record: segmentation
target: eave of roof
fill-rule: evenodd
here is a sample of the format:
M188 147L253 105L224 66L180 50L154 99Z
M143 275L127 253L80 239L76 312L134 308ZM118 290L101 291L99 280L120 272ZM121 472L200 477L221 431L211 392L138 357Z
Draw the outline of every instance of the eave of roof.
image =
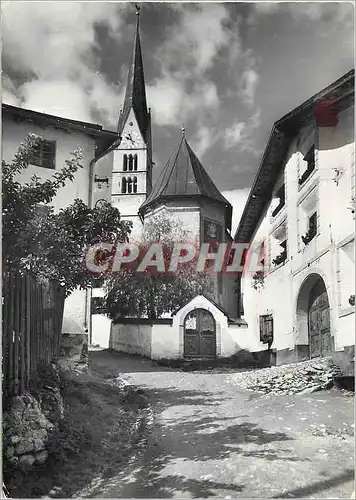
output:
M329 99L338 104L339 111L349 107L354 99L354 70L352 70L316 94L296 108L285 115L274 123L272 130L257 173L234 237L234 241L249 242L254 234L255 229L265 210L271 198L272 191L283 166L292 140L300 128L315 117L315 105L324 99Z
M48 124L63 129L68 129L78 131L95 138L104 138L110 140L111 138L114 140L118 137L116 132L103 129L101 125L88 122L79 121L39 112L7 104L2 104L2 111L6 114L11 115L21 120L31 121L35 123Z

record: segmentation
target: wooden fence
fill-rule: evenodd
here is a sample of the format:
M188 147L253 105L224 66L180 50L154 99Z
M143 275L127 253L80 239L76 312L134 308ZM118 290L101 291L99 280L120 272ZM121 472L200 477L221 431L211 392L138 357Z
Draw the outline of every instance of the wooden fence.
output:
M32 276L22 275L17 271L13 270L3 275L3 318L2 341L2 368L3 396L19 395L27 390L31 378L35 373L39 362L49 362L60 354L60 346L64 301L64 297L59 288L54 285L39 284Z

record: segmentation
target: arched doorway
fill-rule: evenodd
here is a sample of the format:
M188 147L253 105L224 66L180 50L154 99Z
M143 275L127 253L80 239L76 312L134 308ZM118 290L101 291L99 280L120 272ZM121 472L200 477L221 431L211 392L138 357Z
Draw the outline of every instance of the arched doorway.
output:
M331 335L330 320L330 306L327 292L324 281L319 274L313 273L304 282L301 287L297 303L297 317L299 340L300 344L308 344L309 348L309 358L323 357L331 354L333 350L333 339Z
M310 293L308 315L308 325L310 358L328 355L332 350L331 346L330 323L330 307L327 292L323 280L320 278L313 287Z
M216 324L213 316L207 309L196 309L187 314L184 323L184 357L213 358L216 356Z

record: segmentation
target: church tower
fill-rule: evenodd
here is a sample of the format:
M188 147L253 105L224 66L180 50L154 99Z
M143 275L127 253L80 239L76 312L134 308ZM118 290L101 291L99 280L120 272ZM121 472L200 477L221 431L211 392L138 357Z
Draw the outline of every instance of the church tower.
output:
M151 123L150 111L147 107L143 62L139 30L139 8L136 12L136 30L123 107L120 113L118 124L118 133L121 138L120 144L113 152L113 168L111 190L111 204L118 208L123 220L129 220L133 221L132 239L139 238L142 228L142 223L138 211L152 190L152 156Z

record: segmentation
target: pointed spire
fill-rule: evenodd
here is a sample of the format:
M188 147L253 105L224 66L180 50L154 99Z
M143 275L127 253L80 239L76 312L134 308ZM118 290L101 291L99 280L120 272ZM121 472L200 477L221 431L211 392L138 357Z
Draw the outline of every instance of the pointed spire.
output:
M123 108L122 114L119 119L118 129L118 133L121 133L126 122L131 108L133 108L142 134L146 139L146 134L149 123L149 114L147 108L145 85L142 54L139 29L140 12L140 7L135 3L136 11L136 29L133 46L133 50L131 58Z

